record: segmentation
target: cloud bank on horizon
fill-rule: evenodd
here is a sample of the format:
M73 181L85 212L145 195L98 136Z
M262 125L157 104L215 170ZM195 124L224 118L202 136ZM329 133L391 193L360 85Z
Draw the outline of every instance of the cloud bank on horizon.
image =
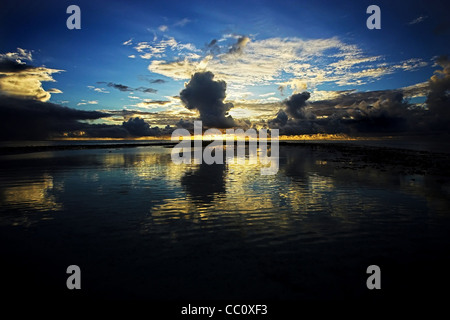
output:
M98 37L90 27L76 31L61 30L60 38L63 43L65 38L91 40L81 48L86 54L73 55L45 41L36 42L23 40L12 31L5 42L12 50L0 52L0 139L39 139L55 137L105 137L120 138L150 136L168 136L176 127L191 128L194 120L201 120L206 128L250 127L279 129L281 135L293 135L323 133L343 133L351 135L449 132L450 110L450 93L449 30L442 26L441 7L433 7L427 12L414 11L414 4L410 14L402 13L403 22L395 28L389 18L384 19L382 31L367 31L364 23L350 35L358 20L328 22L321 20L308 27L310 35L295 31L295 9L287 10L272 3L266 7L274 12L257 10L246 18L256 19L260 25L238 27L232 23L243 19L238 15L227 14L227 8L219 2L210 14L186 9L191 15L166 17L164 8L152 27L142 15L142 10L132 9L133 16L144 25L139 27L125 19L126 29ZM318 4L310 13L331 17L334 12ZM395 36L405 52L397 53ZM211 26L213 31L204 31L205 22ZM126 9L118 3L113 12ZM86 4L85 8L98 12L94 6ZM212 14L223 9L223 17ZM267 26L277 27L276 35ZM272 18L285 17L284 23ZM418 38L416 43L410 37L411 33ZM366 18L363 11L360 18L364 22ZM386 3L381 9L390 10ZM426 37L428 43L418 42ZM97 24L87 19L86 24Z

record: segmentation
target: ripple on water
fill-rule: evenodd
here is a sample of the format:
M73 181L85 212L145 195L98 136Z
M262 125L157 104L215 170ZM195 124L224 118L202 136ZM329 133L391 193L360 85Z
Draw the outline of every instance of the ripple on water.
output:
M261 176L259 166L232 164L211 166L203 165L176 165L170 161L170 149L156 148L142 148L131 150L60 152L34 158L30 155L16 160L0 160L0 227L18 239L26 235L38 243L43 236L48 248L66 246L79 254L88 265L91 261L102 264L100 257L117 264L117 269L134 270L119 257L123 256L144 266L152 265L161 272L166 261L181 261L179 268L186 268L187 272L208 272L208 264L228 266L224 273L237 267L233 263L238 261L244 275L252 277L251 269L265 276L281 279L272 265L279 261L279 268L289 277L282 283L289 283L292 270L289 265L309 261L327 269L327 259L340 259L341 255L358 262L361 256L387 257L394 260L399 253L414 255L415 251L437 250L449 244L448 233L450 222L448 216L449 201L446 180L424 175L403 175L388 168L381 170L369 166L356 170L350 170L332 161L336 157L323 151L316 153L306 149L286 147L280 149L280 170L275 176ZM314 269L303 266L305 274L314 274ZM89 251L90 255L82 255L83 250ZM175 263L170 267L177 271ZM194 255L197 261L189 260Z

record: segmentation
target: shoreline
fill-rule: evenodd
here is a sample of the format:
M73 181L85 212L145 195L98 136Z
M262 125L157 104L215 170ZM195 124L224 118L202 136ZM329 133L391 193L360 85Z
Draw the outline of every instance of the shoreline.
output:
M84 143L61 145L43 145L7 146L0 146L0 155L5 155L36 152L59 151L71 150L94 149L110 149L155 146L174 146L180 142L178 141L169 141L147 142L138 143L134 142L108 143L102 143L88 144ZM299 140L295 141L291 140L279 140L279 146L318 146L338 148L365 149L388 149L421 153L448 154L447 152L425 150L396 146L391 146L371 145L360 143L356 143L352 140L329 140L323 141ZM212 141L202 140L203 147L209 145ZM271 145L269 141L267 145ZM236 145L237 141L234 142Z
M29 153L42 152L61 151L74 150L97 149L110 149L127 148L131 148L147 146L168 146L175 145L177 142L159 142L157 143L125 143L103 144L85 144L63 145L34 146L3 147L0 147L0 156L5 155L11 155Z
M450 176L450 153L398 148L389 146L372 146L344 141L311 142L309 141L279 141L280 146L296 148L308 148L315 152L323 152L328 154L327 159L349 168L356 169L360 169L369 166L381 168L394 167L400 172L412 174L417 173ZM179 143L176 141L144 143L125 143L103 144L86 144L34 146L0 147L0 157L6 156L44 152L80 150L133 148L155 146L172 147ZM203 141L203 146L209 145L210 141Z

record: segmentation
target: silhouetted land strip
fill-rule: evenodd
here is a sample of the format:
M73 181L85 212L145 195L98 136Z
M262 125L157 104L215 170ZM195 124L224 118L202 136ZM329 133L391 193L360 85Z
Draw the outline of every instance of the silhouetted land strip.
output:
M144 143L127 143L105 144L91 144L69 145L62 145L40 146L31 146L9 147L0 147L0 155L19 154L24 153L43 152L58 151L73 150L96 149L108 149L131 148L147 146L173 146L177 143L169 141L170 142Z

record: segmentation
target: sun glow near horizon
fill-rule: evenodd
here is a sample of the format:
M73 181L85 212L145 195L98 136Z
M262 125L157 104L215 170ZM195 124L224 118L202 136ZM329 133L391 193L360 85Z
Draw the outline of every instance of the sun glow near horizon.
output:
M207 141L221 140L226 141L233 141L231 140L239 141L243 140L247 141L251 138L247 136L243 136L232 134L227 134L225 133L221 135L204 135L180 136L177 138L172 139L171 135L163 136L156 136L130 137L122 138L102 137L98 138L94 137L57 137L49 140L62 141L171 141L175 142L183 140L189 140L194 141L198 140ZM287 135L282 135L278 137L278 141L315 141L319 140L328 141L347 141L392 139L394 136L353 136L346 134L327 134L324 133L320 134ZM267 138L260 138L258 137L254 140L271 140L270 136Z

